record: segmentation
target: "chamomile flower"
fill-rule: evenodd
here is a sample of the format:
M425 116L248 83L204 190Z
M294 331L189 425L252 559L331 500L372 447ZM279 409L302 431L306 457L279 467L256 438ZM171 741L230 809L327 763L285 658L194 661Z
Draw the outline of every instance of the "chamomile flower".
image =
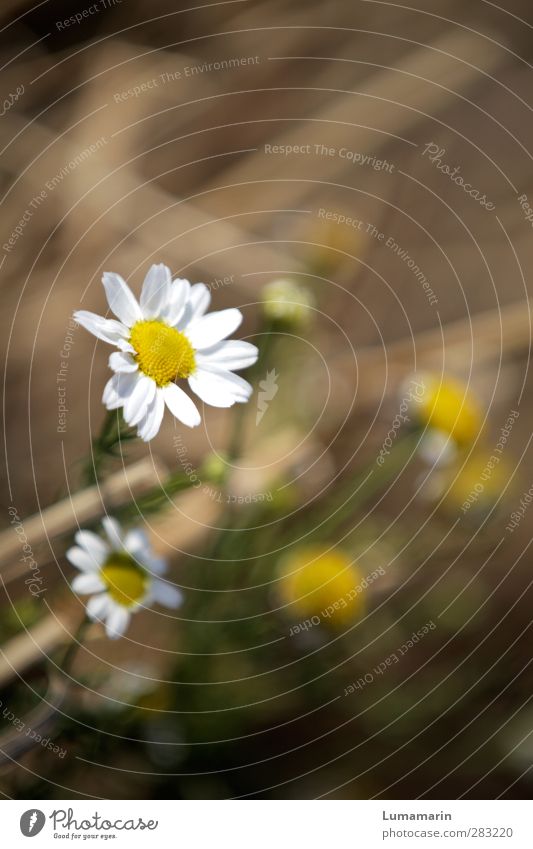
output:
M442 499L443 506L453 513L483 518L499 504L505 503L504 498L505 494L513 491L512 481L514 468L500 453L495 453L485 447L475 449L467 456L460 455L457 462L450 467L439 471L435 477L429 494L435 499Z
M416 395L409 393L413 401L410 407L410 414L414 422L425 428L424 438L421 445L421 454L430 464L440 466L450 464L455 461L460 450L468 447L475 442L482 428L482 413L477 400L462 383L452 378L429 373L418 377L416 381L411 380L410 385L417 385Z
M66 557L81 573L72 580L71 586L76 593L92 595L85 606L90 620L104 622L108 638L117 638L123 635L127 628L132 614L156 602L166 607L176 609L182 602L182 593L171 584L159 578L166 570L166 562L154 554L144 530L134 529L124 533L116 520L107 516L102 522L106 539L88 530L79 530L75 536L76 545L67 550Z
M285 559L280 574L279 593L284 603L291 606L291 610L301 617L317 617L324 624L340 627L347 625L362 615L365 608L365 602L363 588L366 584L363 576L348 554L337 548L329 549L325 547L312 545L300 547Z
M121 275L105 272L102 280L110 308L118 320L105 318L87 311L78 311L73 315L76 321L98 338L119 348L109 357L109 366L115 373L105 387L102 400L108 410L123 408L124 419L131 426L136 426L139 437L147 442L155 437L160 429L165 407L184 424L190 427L200 425L201 418L195 403L175 381L187 380L191 390L205 403L217 407L227 407L248 401L252 392L250 384L233 372L253 365L259 353L255 346L245 341L227 339L241 324L243 316L239 309L227 309L206 314L210 301L209 289L202 283L192 285L185 279L172 280L169 268L160 263L151 267L144 281L139 303Z

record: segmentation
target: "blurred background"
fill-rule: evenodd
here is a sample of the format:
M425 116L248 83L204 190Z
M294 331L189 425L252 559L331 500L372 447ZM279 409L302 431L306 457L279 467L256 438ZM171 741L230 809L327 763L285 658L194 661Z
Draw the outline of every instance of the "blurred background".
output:
M167 0L28 3L4 0L1 16L1 249L4 445L0 623L0 791L16 798L440 798L529 797L532 791L531 515L532 487L529 269L533 253L532 96L532 11L526 0L398 4L381 0L229 0L181 10ZM166 262L175 275L208 284L214 310L238 306L245 316L239 336L269 347L251 376L255 396L239 411L204 409L202 426L191 432L167 417L155 441L121 443L91 489L83 475L84 463L105 416L100 397L108 375L108 349L71 321L76 308L106 313L101 272L117 271L137 293L153 262ZM137 614L125 638L112 644L96 624L77 654L68 690L57 667L83 615L83 601L68 589L74 571L63 556L77 527L96 527L105 510L146 529L186 601L176 614L158 609ZM432 403L417 403L415 387L423 384ZM168 485L186 476L192 488Z

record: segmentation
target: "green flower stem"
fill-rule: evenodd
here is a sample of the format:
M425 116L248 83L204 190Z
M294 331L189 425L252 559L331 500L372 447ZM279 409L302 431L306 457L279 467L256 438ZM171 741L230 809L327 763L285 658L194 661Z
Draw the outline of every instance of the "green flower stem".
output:
M251 383L257 378L261 370L267 368L274 344L275 338L273 333L274 327L271 322L266 322L261 333L261 343L259 347L259 353L257 361L248 371L245 378ZM246 420L247 408L247 404L237 404L233 421L233 428L227 454L229 464L233 462L240 456L242 451L244 432L244 428Z
M391 482L411 457L420 437L418 431L414 431L407 434L395 443L382 466L378 466L375 460L354 478L350 478L335 499L328 499L326 508L307 513L305 519L292 526L292 530L297 532L303 525L323 528L323 532L328 535L336 530L374 495ZM334 513L331 519L327 517Z
M114 510L114 514L117 518L125 520L132 519L139 515L143 516L150 513L154 513L167 506L171 497L176 494L191 488L193 482L189 476L180 472L175 474L171 474L160 486L153 489L144 495Z
M128 426L123 418L121 410L109 410L106 415L99 434L92 442L91 454L84 463L83 470L83 481L85 485L91 485L97 482L101 474L102 468L109 459L119 456L118 449L122 443L136 438L136 430Z
M61 662L58 667L58 672L62 673L66 676L70 674L70 669L85 636L87 629L91 625L91 621L86 614L81 621L71 641L68 646Z
M211 545L207 551L206 556L208 560L215 561L219 558L222 552L237 532L235 510L228 506L222 513L220 521L220 529L216 532ZM252 384L262 369L267 368L275 344L274 326L272 322L266 320L260 333L259 355L256 363L247 371L247 378ZM242 452L247 411L247 404L238 404L234 413L233 426L227 453L227 460L228 464L234 463ZM222 581L220 585L225 587L227 567L231 564L222 564L220 571Z

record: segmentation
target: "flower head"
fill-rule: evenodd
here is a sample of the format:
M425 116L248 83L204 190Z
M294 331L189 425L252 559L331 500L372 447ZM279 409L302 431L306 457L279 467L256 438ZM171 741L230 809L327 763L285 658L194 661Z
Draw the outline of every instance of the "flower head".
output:
M415 422L426 429L420 451L431 464L445 465L456 459L457 451L473 444L481 431L482 423L482 414L477 401L469 392L468 388L455 379L432 374L424 374L410 381L410 397L413 402L410 406L410 414ZM417 387L415 394L412 390L413 385Z
M350 623L360 615L364 609L363 588L363 576L346 553L338 549L329 549L319 546L306 546L297 550L286 559L281 572L280 593L284 602L291 605L301 618L318 616L322 624L330 624L340 627Z
M308 290L289 279L282 278L273 281L265 286L262 293L263 303L263 312L266 318L271 322L295 329L304 326L309 323L311 316L311 308L314 302L312 295Z
M475 448L466 458L460 454L456 463L439 473L433 483L430 493L434 499L442 499L445 507L449 510L478 518L487 515L503 498L505 493L512 489L513 467L498 453L493 453L488 449Z
M170 608L178 608L182 599L182 594L175 586L159 578L166 570L166 562L154 554L144 531L140 529L133 529L124 534L118 522L109 516L102 520L106 540L89 530L79 530L75 537L76 545L69 549L66 554L68 560L82 573L72 580L72 589L79 594L93 594L87 603L87 614L92 620L105 622L107 637L118 638L127 630L132 613L155 602Z
M108 409L123 408L124 419L129 425L137 427L138 435L146 442L157 436L166 406L176 418L189 427L197 426L201 420L197 406L175 381L187 380L190 388L202 401L216 407L227 407L248 401L252 391L250 384L233 372L251 366L258 357L257 347L245 341L226 339L241 325L242 313L237 309L227 309L205 315L210 303L210 292L205 284L192 285L185 279L172 280L169 268L161 264L151 266L145 279L139 303L121 276L114 273L103 273L103 283L110 308L118 320L105 318L84 310L75 312L74 319L99 339L116 346L119 350L110 355L109 366L115 373L105 387L102 401Z

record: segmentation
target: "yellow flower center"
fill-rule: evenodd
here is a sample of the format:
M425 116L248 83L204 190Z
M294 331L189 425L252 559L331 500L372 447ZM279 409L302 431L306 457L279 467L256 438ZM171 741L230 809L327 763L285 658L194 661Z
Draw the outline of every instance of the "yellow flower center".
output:
M446 379L441 382L429 377L425 382L425 392L421 399L420 415L432 427L449 434L461 445L467 445L475 440L481 428L482 420L481 412L476 402L463 386L454 380Z
M159 387L165 386L172 381L176 379L189 377L195 369L195 356L193 347L185 335L174 328L158 320L138 321L132 328L129 341L136 351L135 359L143 373L154 380Z
M353 621L363 613L365 606L363 587L363 576L345 553L337 549L328 550L318 546L305 546L290 555L286 560L281 575L280 590L284 601L292 606L301 618L317 616L323 625L343 626Z
M146 593L148 578L146 573L129 555L119 552L113 552L105 562L100 571L100 576L107 588L108 593L114 601L123 606L130 607L139 602Z

